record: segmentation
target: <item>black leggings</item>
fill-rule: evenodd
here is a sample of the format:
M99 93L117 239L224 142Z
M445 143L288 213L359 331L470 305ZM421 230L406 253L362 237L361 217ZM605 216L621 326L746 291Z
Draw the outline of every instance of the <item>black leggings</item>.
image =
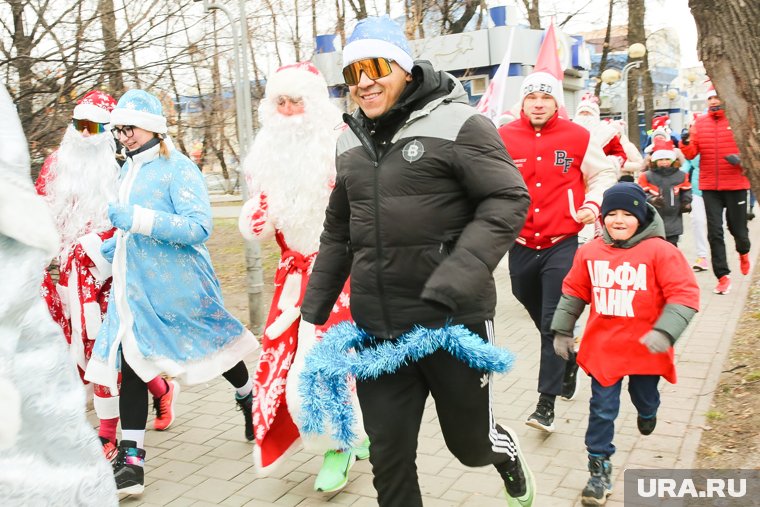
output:
M148 413L148 392L147 385L134 371L127 362L122 354L121 360L122 364L122 379L119 403L122 430L142 430L146 428ZM244 386L248 381L248 371L244 362L240 361L229 370L222 374L225 379L236 388Z

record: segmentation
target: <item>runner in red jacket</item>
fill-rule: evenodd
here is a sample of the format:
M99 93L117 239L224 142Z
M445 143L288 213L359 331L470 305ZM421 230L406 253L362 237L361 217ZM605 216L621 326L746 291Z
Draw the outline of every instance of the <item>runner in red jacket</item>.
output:
M522 109L519 119L501 127L499 133L527 185L531 199L526 222L509 254L509 264L512 292L528 311L541 335L541 356L538 383L539 400L535 412L528 417L526 424L550 432L554 430L554 402L557 394L569 399L575 394L575 370L571 364L567 369L569 374L563 386L566 363L554 354L550 324L561 293L562 281L570 268L578 243L578 233L585 224L592 224L598 217L603 192L617 181L616 170L586 128L558 116L557 111L562 102L561 87L558 81L548 73L536 72L526 77L521 89Z
M738 147L735 141L721 100L711 85L707 95L708 113L697 117L689 132L682 136L681 149L686 157L691 160L700 155L699 187L702 191L705 206L707 221L708 241L710 246L712 269L719 282L713 292L720 294L728 294L731 286L723 232L723 218L724 208L729 230L733 237L740 260L740 267L742 274L747 275L750 270L750 242L747 221L747 214L750 183L745 171L740 164Z

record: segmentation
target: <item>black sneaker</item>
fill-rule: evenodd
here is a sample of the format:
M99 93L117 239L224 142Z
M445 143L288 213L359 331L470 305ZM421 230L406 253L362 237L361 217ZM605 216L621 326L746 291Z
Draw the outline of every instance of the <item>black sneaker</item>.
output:
M554 421L554 407L550 402L540 397L535 411L530 415L526 421L526 425L548 432L553 432L555 428L553 421Z
M532 506L535 495L535 479L522 454L516 434L509 428L498 426L499 434L507 437L511 442L507 443L502 440L509 448L510 459L506 462L495 466L504 482L507 496L508 504L523 507L528 507Z
M117 489L117 492L121 494L131 494L138 495L143 493L144 489L144 467L145 451L136 447L136 442L123 440L119 445L118 452L112 466Z
M250 393L246 396L240 399L236 393L235 398L238 406L238 410L242 411L244 418L244 424L245 436L248 441L254 441L254 434L252 420L252 404L253 400L252 393Z
M579 367L575 359L575 355L573 354L566 364L562 387L561 396L564 400L573 400L577 393L577 374Z
M656 426L657 420L656 415L649 418L645 418L638 414L637 419L637 425L639 432L643 435L650 435L654 430Z
M582 493L581 502L583 506L600 506L605 504L608 496L612 493L612 485L611 481L612 465L608 458L601 456L589 456L588 469L591 475Z

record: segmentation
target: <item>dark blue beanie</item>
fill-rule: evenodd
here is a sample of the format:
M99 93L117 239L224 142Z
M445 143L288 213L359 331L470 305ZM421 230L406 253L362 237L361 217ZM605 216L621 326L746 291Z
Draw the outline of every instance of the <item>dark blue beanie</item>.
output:
M639 223L642 224L646 222L647 212L647 204L646 195L641 187L635 183L629 182L621 182L612 186L604 192L601 210L602 218L612 211L617 209L621 209L627 211L636 217Z

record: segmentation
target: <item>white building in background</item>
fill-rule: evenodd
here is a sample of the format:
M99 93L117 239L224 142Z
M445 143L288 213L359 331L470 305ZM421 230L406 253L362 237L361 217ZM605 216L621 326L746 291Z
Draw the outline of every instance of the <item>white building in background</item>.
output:
M470 96L470 104L476 104L487 88L490 80L496 72L504 57L510 35L514 31L514 40L506 87L504 104L508 108L518 101L520 86L525 76L533 70L545 31L532 29L517 24L519 14L516 6L501 6L489 9L494 26L490 28L409 41L415 58L430 60L436 70L444 70L459 78ZM587 81L591 65L590 54L581 36L570 36L557 29L556 34L558 42L560 62L564 72L563 83L567 112L574 111ZM348 107L345 101L346 90L342 75L342 50L335 46L336 35L317 36L317 51L312 60L325 77L334 97L344 98L344 107Z

